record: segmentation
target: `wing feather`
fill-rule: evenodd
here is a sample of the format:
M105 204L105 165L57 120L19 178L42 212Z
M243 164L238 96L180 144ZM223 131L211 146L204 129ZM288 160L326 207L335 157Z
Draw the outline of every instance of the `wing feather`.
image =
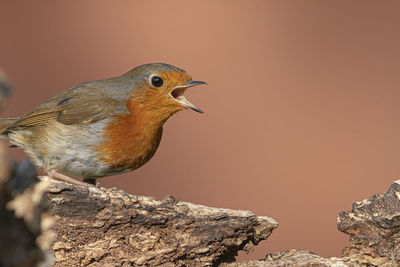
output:
M90 123L93 123L112 115L123 102L110 98L105 93L104 89L94 88L90 88L86 86L79 86L63 92L55 96L48 101L37 107L32 111L28 113L10 125L5 131L7 132L27 127L42 126L46 125L50 120L55 120L66 125Z

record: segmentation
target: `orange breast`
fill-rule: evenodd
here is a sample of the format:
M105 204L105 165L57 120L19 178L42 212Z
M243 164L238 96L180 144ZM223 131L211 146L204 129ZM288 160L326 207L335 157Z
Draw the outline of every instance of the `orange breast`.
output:
M156 117L141 104L131 99L127 104L128 109L131 113L118 116L108 125L104 133L105 141L96 148L99 152L99 156L103 162L111 164L111 168L121 168L125 170L132 170L138 168L147 162L154 154L157 149L161 139L163 122L158 121Z

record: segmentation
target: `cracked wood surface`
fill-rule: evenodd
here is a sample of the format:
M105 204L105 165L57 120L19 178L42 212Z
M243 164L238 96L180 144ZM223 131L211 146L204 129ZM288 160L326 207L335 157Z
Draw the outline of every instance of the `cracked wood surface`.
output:
M151 197L133 196L121 190L90 187L82 187L46 179L38 184L32 179L25 179L23 173L28 173L23 162L13 171L12 178L3 183L3 200L12 195L9 201L2 201L3 207L10 211L8 218L21 222L21 217L29 230L35 232L35 238L43 252L40 252L33 242L30 246L14 240L24 241L31 235L19 229L15 223L10 224L5 220L0 220L3 237L3 253L0 259L0 266L32 266L35 261L44 267L52 266L53 260L44 250L51 245L56 266L225 266L229 267L270 266L400 266L399 251L400 181L394 182L387 192L378 194L354 204L352 210L340 213L338 219L338 229L350 235L351 245L344 249L344 258L324 258L312 252L299 250L291 250L268 254L264 259L241 262L233 262L238 250L251 250L253 245L268 237L277 224L273 219L266 217L257 217L251 212L207 207L184 202L176 202L171 196L159 201ZM40 199L46 188L47 205ZM47 222L50 217L54 224L51 231ZM58 235L53 243L53 230Z
M51 181L47 196L50 202L50 211L57 221L53 228L57 235L57 239L53 246L56 266L121 266L142 265L155 266L159 265L174 266L216 266L223 262L233 262L238 250L251 250L252 246L267 238L278 225L276 221L267 217L255 216L252 212L208 207L185 202L176 202L171 196L159 201L149 197L131 195L121 190L78 186L56 181Z
M390 187L387 192L377 194L367 199L353 204L352 210L340 213L337 222L337 226L339 230L349 235L351 245L347 247L343 250L343 255L352 258L356 259L362 264L370 266L400 266L400 180L396 180Z

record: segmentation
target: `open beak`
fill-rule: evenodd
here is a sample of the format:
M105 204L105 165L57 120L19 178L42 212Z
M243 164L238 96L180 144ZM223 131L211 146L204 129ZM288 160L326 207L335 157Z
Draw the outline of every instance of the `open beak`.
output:
M171 96L183 106L191 109L197 112L202 113L203 113L203 111L187 100L183 95L187 88L199 85L207 84L206 82L200 81L188 81L186 84L177 86L170 92Z

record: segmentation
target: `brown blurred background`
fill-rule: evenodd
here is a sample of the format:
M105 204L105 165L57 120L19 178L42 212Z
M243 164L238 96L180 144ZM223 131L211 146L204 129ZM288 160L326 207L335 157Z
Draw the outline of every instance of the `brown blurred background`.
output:
M180 200L233 209L249 209L260 215L273 216L280 224L278 230L252 254L241 258L259 258L270 252L294 248L311 250L326 256L339 256L348 238L336 230L336 216L340 211L350 209L352 203L386 190L393 181L400 177L400 89L400 2L396 1L108 1L12 1L0 0L0 66L7 74L15 89L14 94L1 116L21 115L58 92L81 82L119 75L140 64L152 62L166 62L187 70L195 79L208 81L209 85L192 89L188 93L189 99L205 111L204 115L187 111L179 113L167 122L159 150L150 162L135 172L99 180L102 186L111 187L116 186L134 194L152 195L161 198L168 194ZM9 151L16 159L25 157L21 151L14 149Z

